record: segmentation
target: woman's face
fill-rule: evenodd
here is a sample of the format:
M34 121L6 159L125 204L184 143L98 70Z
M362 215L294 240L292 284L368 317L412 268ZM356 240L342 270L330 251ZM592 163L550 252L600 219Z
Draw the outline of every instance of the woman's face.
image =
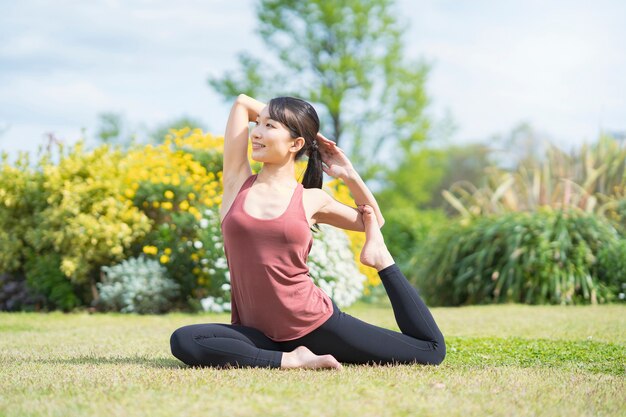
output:
M268 106L264 107L256 121L251 133L250 137L252 144L252 159L261 162L280 162L296 154L299 149L303 146L305 141L302 137L296 138L292 138L289 131L286 126L277 121L270 118Z

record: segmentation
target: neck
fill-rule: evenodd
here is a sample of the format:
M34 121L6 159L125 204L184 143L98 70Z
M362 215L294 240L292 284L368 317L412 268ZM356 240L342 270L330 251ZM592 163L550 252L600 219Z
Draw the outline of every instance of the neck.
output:
M292 161L284 165L265 163L263 165L257 176L256 184L262 183L272 188L278 188L285 187L292 188L297 181L295 179L295 167Z

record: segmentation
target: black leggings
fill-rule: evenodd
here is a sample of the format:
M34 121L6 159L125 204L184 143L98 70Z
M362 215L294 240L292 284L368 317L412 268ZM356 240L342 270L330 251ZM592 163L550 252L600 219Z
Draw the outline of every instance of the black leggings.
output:
M271 340L259 330L248 326L212 323L188 325L177 329L171 336L170 341L172 354L186 364L193 366L229 367L233 366L256 367L280 367L283 353L304 345L317 355L332 354L339 362L357 364L418 363L439 365L443 360L446 353L444 338L427 307L395 263L378 272L390 300L397 323L402 333L372 325L343 312L333 302L334 314L323 324L305 336L290 341L278 342Z

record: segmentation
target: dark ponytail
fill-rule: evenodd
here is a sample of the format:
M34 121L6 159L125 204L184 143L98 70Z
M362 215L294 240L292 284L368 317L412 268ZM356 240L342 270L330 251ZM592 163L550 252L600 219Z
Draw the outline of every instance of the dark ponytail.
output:
M319 131L320 124L318 115L312 105L305 101L294 97L277 97L270 100L268 104L270 117L284 125L290 132L292 138L303 137L305 140L305 145L300 149L296 155L295 160L301 159L304 155L308 155L308 162L302 182L304 188L322 188L323 178L322 160L317 141L317 134ZM319 226L315 223L314 227L319 231Z

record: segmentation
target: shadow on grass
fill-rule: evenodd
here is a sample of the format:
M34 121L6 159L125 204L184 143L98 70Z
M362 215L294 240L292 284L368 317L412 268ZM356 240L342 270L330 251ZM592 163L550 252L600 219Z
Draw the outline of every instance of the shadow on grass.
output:
M187 368L189 366L174 358L149 358L140 356L126 357L105 357L83 356L77 356L79 357L65 358L35 359L31 361L36 363L47 364L76 365L117 365L132 364L155 368Z

